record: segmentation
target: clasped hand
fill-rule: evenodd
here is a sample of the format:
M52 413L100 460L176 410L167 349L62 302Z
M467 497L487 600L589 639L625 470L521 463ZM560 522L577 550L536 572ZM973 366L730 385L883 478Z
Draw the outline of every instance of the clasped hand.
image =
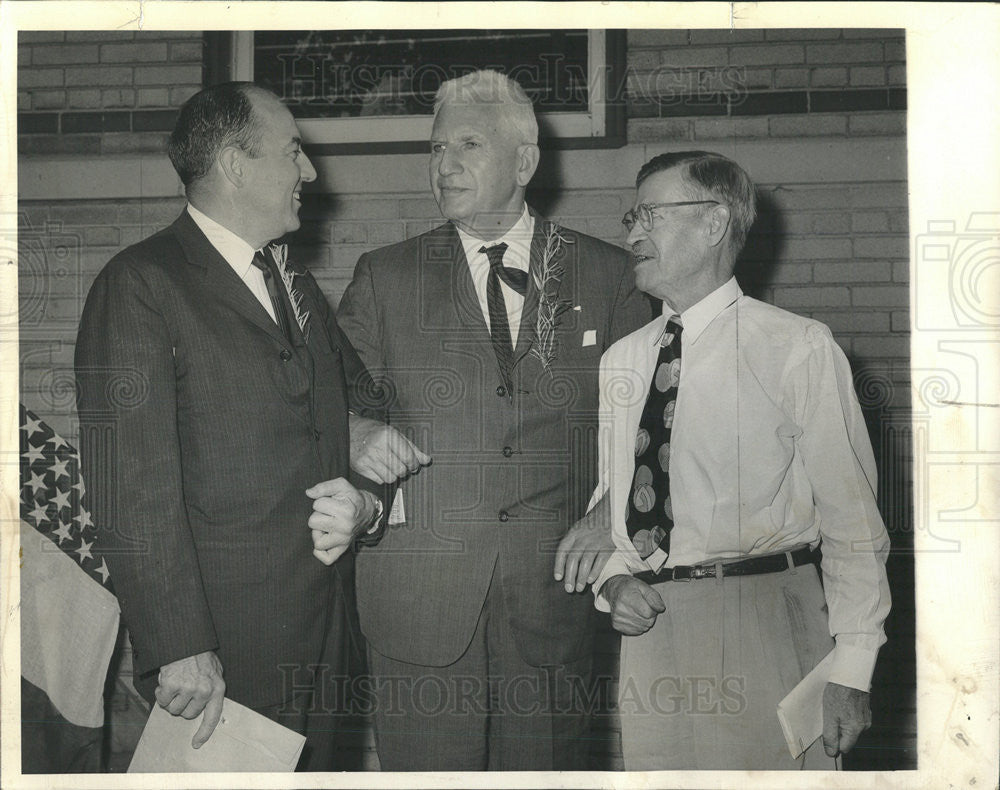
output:
M313 555L326 565L331 565L346 551L355 537L372 525L378 506L378 499L369 492L357 489L344 478L337 478L316 484L305 493L313 500L313 511L307 524L311 528L314 547Z
M375 420L352 414L349 418L350 442L350 465L354 471L375 482L387 485L416 472L422 467L431 463L431 457L424 453L395 428Z

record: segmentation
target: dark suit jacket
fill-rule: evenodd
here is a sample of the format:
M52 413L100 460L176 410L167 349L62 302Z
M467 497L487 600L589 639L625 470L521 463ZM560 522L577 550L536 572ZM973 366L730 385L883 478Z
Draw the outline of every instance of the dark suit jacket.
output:
M151 673L136 685L151 700L158 666L202 651L218 649L229 697L254 708L275 704L291 696L291 670L298 685L306 683L307 665L317 663L328 627L346 629L345 622L327 623L333 596L349 597L347 611L353 611L353 557L349 551L331 569L313 557L306 489L317 482L348 474L347 377L363 379L362 365L312 277L305 273L294 281L310 314L307 342L296 326L291 343L186 212L170 227L118 254L100 273L89 294L80 327L76 355L82 447L91 503L106 548L109 569L133 643L136 674Z
M403 484L406 524L388 528L378 546L362 549L357 558L357 590L362 629L374 649L391 658L439 667L459 659L471 640L491 580L501 585L521 656L530 664L562 663L584 655L591 648L593 605L590 593L569 596L553 578L554 553L560 539L583 513L596 481L598 365L602 352L614 341L650 320L650 304L634 289L628 257L624 250L564 228L568 240L558 261L564 270L557 296L572 303L558 323L556 358L549 373L529 351L536 339L538 291L530 276L515 355L513 398L502 389L495 355L456 228L449 223L418 237L363 255L338 310L339 321L374 378L385 377L392 423L433 456L433 463ZM532 272L539 268L547 223L537 216L530 263Z

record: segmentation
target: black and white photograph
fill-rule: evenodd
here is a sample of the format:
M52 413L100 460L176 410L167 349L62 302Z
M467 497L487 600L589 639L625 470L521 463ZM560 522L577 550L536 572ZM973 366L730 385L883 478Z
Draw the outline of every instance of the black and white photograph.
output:
M51 1L0 7L8 118L2 245L4 587L2 773L5 787L749 787L996 787L999 754L997 629L1000 424L1000 101L1000 10L988 4L863 4L491 3L99 3Z

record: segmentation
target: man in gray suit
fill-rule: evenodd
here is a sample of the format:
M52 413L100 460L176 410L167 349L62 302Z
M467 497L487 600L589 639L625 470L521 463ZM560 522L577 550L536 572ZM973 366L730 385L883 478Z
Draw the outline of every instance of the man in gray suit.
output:
M529 98L515 82L488 70L444 83L436 99L430 158L430 185L447 223L423 235L362 256L338 311L341 324L373 376L384 381L391 422L433 458L433 464L403 483L381 543L358 553L357 602L376 690L376 741L383 770L530 770L585 769L588 711L579 691L590 683L593 621L586 596L566 594L552 572L557 547L583 513L596 476L597 367L603 349L650 318L649 306L634 288L625 251L545 219L525 204L525 190L539 162L538 129ZM589 564L564 582L572 588L591 571ZM589 539L575 532L569 542L581 550Z
M311 275L286 262L283 249L267 243L298 228L302 184L316 177L291 114L274 94L247 83L229 83L200 91L182 109L170 143L170 157L185 186L189 205L169 228L119 253L101 272L89 293L75 349L82 451L97 522L106 532L107 561L132 641L136 685L146 699L190 720L205 713L192 743L197 749L213 734L226 696L303 732L315 664L336 675L346 671L354 609L352 539L376 524L381 506L376 496L349 483L348 410L357 400L346 380L364 382L364 369ZM310 733L311 769L331 769L327 733Z

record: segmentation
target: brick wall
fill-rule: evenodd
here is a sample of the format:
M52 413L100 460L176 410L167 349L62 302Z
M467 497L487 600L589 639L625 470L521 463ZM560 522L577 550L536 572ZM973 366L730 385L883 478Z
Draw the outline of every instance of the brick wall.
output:
M620 218L633 201L633 178L641 163L659 152L694 147L719 151L744 164L759 185L760 214L739 269L740 280L749 292L776 305L825 321L850 358L880 464L880 502L896 550L888 563L895 605L876 678L875 727L852 757L854 767L886 768L915 766L911 478L909 410L909 270L905 128L905 45L900 30L641 31L628 33L627 146L612 151L546 151L529 197L544 213L616 244L624 243ZM73 345L83 300L95 274L115 252L173 221L185 202L162 151L178 107L201 83L202 38L192 33L20 33L18 50L20 290L22 391L25 402L69 438L76 437L72 380ZM339 301L360 253L434 227L440 216L428 189L424 155L316 157L319 179L306 194L302 228L291 240L292 254L310 266L333 303ZM614 717L607 711L599 720L595 754L609 767L620 766ZM617 640L610 632L602 635L603 670L613 675Z
M24 154L113 154L163 151L167 137L175 121L176 109L203 85L203 33L196 31L145 33L98 31L21 31L18 37L18 94L19 151Z

